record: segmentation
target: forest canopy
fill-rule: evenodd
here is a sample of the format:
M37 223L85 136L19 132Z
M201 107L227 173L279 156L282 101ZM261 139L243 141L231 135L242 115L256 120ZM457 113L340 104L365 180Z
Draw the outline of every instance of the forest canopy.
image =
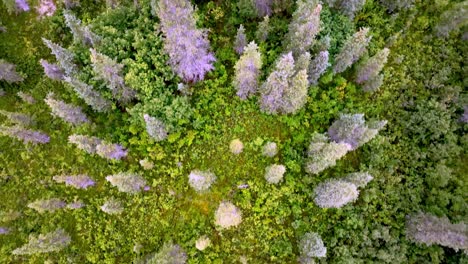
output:
M203 0L1 0L0 5L0 203L0 263L444 263L464 263L468 261L468 86L466 62L468 43L468 0Z

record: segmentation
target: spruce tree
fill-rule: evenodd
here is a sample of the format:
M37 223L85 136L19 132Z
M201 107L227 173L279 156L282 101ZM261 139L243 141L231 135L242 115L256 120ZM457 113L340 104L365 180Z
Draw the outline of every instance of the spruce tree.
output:
M361 58L366 51L366 49L370 41L371 37L367 36L369 32L369 28L362 28L347 40L339 53L335 59L335 64L333 68L334 73L340 73L344 71Z
M94 90L92 86L85 83L75 78L71 77L65 77L64 81L72 87L79 97L83 99L94 111L99 112L108 112L112 105L110 101L104 98L101 94Z
M48 135L41 132L26 129L20 126L6 127L8 126L0 126L0 135L4 135L21 140L22 140L24 144L30 143L35 144L45 144L49 142L50 141L50 137Z
M15 255L30 255L38 253L43 253L59 251L68 246L71 242L71 237L62 229L58 229L48 233L38 235L37 237L32 235L29 238L29 242L21 247L16 249L11 252Z
M62 119L66 122L75 125L80 125L85 123L89 123L87 116L82 112L81 108L64 102L60 100L56 100L53 93L51 91L44 100L51 109L53 115Z
M372 57L358 67L356 75L356 79L355 79L358 84L363 84L370 81L374 80L378 75L383 68L387 61L388 56L390 52L389 48L384 48L377 53Z
M284 113L293 113L299 110L305 103L307 99L307 91L308 83L306 70L301 70L297 72L294 64L294 60L291 52L278 59L274 69L260 88L261 97L260 100L260 107L263 111L271 114Z
M106 179L109 182L114 186L121 192L133 194L135 194L141 191L146 185L146 181L141 175L133 173L122 173L124 172L116 174L107 176Z
M24 80L23 76L16 71L16 65L12 64L0 59L0 81L3 80L9 83L16 83L24 81Z
M295 58L297 58L304 53L309 51L312 46L316 36L320 31L320 14L322 7L317 0L299 0L297 3L297 8L293 15L286 38L286 51L292 51Z
M347 143L342 143L330 142L328 137L324 134L315 133L312 137L311 142L308 149L308 158L306 164L306 172L312 174L317 174L324 170L328 168L336 165L336 161L340 159L346 155L350 151L352 147Z
M73 53L57 44L54 43L49 40L42 38L42 39L46 46L50 49L51 49L51 53L55 56L58 63L67 76L72 76L77 73L77 67L74 62L74 57Z
M330 65L329 60L329 52L327 51L320 51L316 56L311 62L309 66L309 72L308 70L309 79L308 79L310 84L313 85L317 85L319 79L327 69Z
M83 43L84 45L93 46L98 43L100 39L97 35L92 32L88 26L82 26L81 24L81 20L80 20L73 15L70 11L66 10L64 12L65 23L70 29L73 35L75 43Z
M161 28L164 35L164 50L169 56L169 64L175 73L186 82L196 82L204 79L206 73L214 69L213 64L215 60L214 54L210 51L210 46L205 30L196 29L196 24L193 7L188 0L160 0L156 8L156 12L160 20Z
M258 88L258 82L261 69L262 66L261 55L255 42L251 42L245 49L244 52L235 66L235 75L234 79L233 84L237 91L237 95L243 100L256 93Z
M97 78L104 81L109 89L110 89L113 95L119 102L123 103L127 103L133 99L136 95L135 91L128 87L126 85L122 76L121 76L124 65L119 63L103 54L97 52L93 49L90 49L91 53L91 59L93 70Z
M406 232L407 236L411 241L424 244L428 246L435 244L454 249L456 251L460 250L468 251L468 236L466 224L462 222L455 224L451 223L447 217L438 217L429 213L419 212L407 216L406 227Z
M52 64L47 61L43 59L41 59L40 62L44 70L45 75L51 79L54 80L64 80L65 76L64 72L61 67L60 67L56 64Z
M264 16L263 20L258 24L258 27L256 33L256 38L259 43L262 43L266 41L268 37L268 35L271 30L271 28L269 20L269 16Z
M237 32L234 44L234 48L237 54L241 55L244 51L244 49L247 44L247 38L245 34L245 30L243 25L241 24L237 31Z

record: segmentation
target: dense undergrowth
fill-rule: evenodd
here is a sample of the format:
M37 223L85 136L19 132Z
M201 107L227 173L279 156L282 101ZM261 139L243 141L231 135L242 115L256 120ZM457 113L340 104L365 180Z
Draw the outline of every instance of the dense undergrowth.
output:
M438 245L417 244L408 239L405 225L408 215L421 211L449 218L452 223L467 222L468 126L459 120L468 101L465 60L468 46L462 30L452 32L448 38L438 38L434 32L442 12L463 1L415 1L413 8L391 13L377 1L368 0L352 20L324 4L321 15L322 29L316 39L320 41L330 37L331 65L348 37L362 27L369 27L372 38L364 59L387 47L391 50L380 89L373 93L366 93L353 81L356 65L341 74L333 74L331 68L321 77L318 85L309 87L306 105L294 114L270 115L260 111L257 96L244 101L239 99L233 86L234 66L239 58L232 45L240 24L244 25L247 39L253 40L259 22L263 20L246 11L241 1L194 1L198 28L208 28L208 37L216 58L215 69L206 75L203 81L188 84L186 90L177 89L182 81L167 64L168 56L163 49L163 38L158 17L152 15L150 2L141 1L138 8L126 0L112 10L103 3L85 0L71 11L102 38L97 50L124 65L125 83L139 94L128 105L113 101L111 111L97 114L79 98L68 83L48 79L39 63L40 59L55 60L41 39L46 38L72 50L80 70L77 78L91 85L111 101L112 95L103 81L95 79L88 46L75 42L65 23L61 4L53 16L39 19L33 11L14 15L0 5L0 21L7 31L0 34L0 58L17 65L17 70L25 75L25 81L16 85L0 81L0 87L7 93L0 97L0 109L29 114L37 121L31 128L48 133L51 142L44 145L25 144L9 137L0 136L0 227L7 227L11 232L0 236L0 263L131 263L160 250L168 241L177 244L186 252L189 263L236 263L245 259L248 263L296 263L299 256L299 241L308 232L319 233L327 250L326 258L315 259L321 263L463 263L467 261L466 253ZM337 161L336 165L315 175L307 174L304 168L311 137L315 132L324 133L342 113L364 113L367 120L388 120L387 124L373 140ZM366 170L375 178L360 192L358 200L339 209L318 207L314 202L314 188L323 181ZM283 42L296 5L292 4L270 16L271 30L266 41L258 43L264 65L260 79L265 82L278 58L285 52ZM71 245L57 252L15 256L12 251L27 242L30 234L44 234L62 227L71 237ZM70 134L92 135L122 145L129 155L121 161L111 161L84 152L68 142ZM50 109L43 100L51 90L65 102L81 106L92 123L76 126L70 125L50 114ZM120 192L106 181L106 176L128 171L138 172L146 179L149 189L134 195ZM214 213L222 201L230 201L242 211L242 223L234 228L222 229L215 225ZM59 197L66 202L83 201L87 206L76 210L63 209L41 214L26 206L32 201ZM188 174L195 169L213 172L217 178L208 192L198 193L188 185ZM74 189L54 181L53 175L88 174L97 184L85 190ZM168 132L167 139L157 142L146 133L143 114L154 116L165 122ZM285 164L286 170L283 181L276 185L270 184L264 179L265 168L272 164ZM124 211L118 215L105 214L100 208L110 196L123 201ZM262 148L268 141L277 142L278 155L271 157L262 156ZM202 251L195 248L195 241L204 234L211 239L211 246ZM229 143L238 138L244 143L243 152L236 156L230 152ZM19 91L28 92L38 101L33 104L26 104L15 94ZM152 169L144 170L138 161L145 159L155 164ZM12 212L20 213L15 220L7 221ZM8 124L7 118L0 117L1 123Z

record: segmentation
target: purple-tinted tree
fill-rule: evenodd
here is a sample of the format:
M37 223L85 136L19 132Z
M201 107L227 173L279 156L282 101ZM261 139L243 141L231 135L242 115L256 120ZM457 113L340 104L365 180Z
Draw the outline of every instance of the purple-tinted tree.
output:
M215 174L211 172L208 171L192 170L188 177L189 179L189 185L193 188L198 192L203 192L209 189L210 187L216 180L217 179Z
M366 51L366 49L372 37L367 37L369 32L369 28L362 28L347 40L339 53L335 59L335 64L333 68L334 73L340 73L344 71L354 63L359 60Z
M307 89L308 83L306 70L295 71L294 61L291 51L290 53L283 55L277 62L274 69L265 82L260 88L261 97L260 100L260 107L263 111L271 114L284 113L293 113L300 109L305 104L307 97Z
M106 176L106 180L112 184L114 186L121 192L129 193L131 194L135 194L141 191L146 185L146 181L141 175L133 173L122 173L124 172L113 175Z
M121 74L124 65L118 63L114 60L104 55L97 52L93 49L90 49L91 53L91 60L94 72L95 72L97 79L103 80L111 91L114 98L123 103L126 103L130 101L136 96L136 92L129 87L125 86L124 80Z
M299 242L300 259L300 263L303 264L310 263L314 263L313 258L321 258L326 256L327 250L319 234L311 232L304 234L304 235Z
M92 154L96 153L96 149L98 145L102 143L102 140L96 137L91 137L83 135L71 134L68 138L69 143L75 144L78 148L90 154Z
M168 133L165 124L161 121L154 117L149 116L148 114L144 114L144 118L146 125L146 130L147 132L151 137L157 141L161 141L167 138Z
M383 74L378 74L378 75L371 79L363 83L362 88L364 92L374 92L378 90L381 86L383 84L384 76Z
M321 183L314 189L314 201L319 207L324 208L339 208L347 204L356 201L359 195L359 192L356 185L345 181L339 180L328 180Z
M82 175L58 175L53 177L53 180L59 183L64 183L68 186L71 186L78 189L86 189L91 186L94 186L95 184L94 180L92 179L87 175L80 174Z
M255 2L255 8L258 16L261 17L270 16L272 13L272 0L254 0Z
M86 116L82 111L80 107L75 106L71 105L59 100L54 99L54 95L51 91L44 100L51 109L52 115L60 118L66 122L75 125L80 125L86 123L90 123Z
M68 203L66 207L68 209L69 209L73 210L82 208L86 206L86 205L84 202L80 201L73 201L75 202Z
M23 102L24 102L28 104L32 104L36 103L36 101L30 94L22 92L23 91L21 91L17 93L17 96L21 98Z
M251 95L256 94L258 87L258 83L260 72L262 66L261 55L255 42L251 42L245 49L244 52L235 66L235 76L233 82L233 84L237 91L237 95L243 100L247 99Z
M42 38L42 39L46 46L50 49L51 49L51 53L55 56L58 63L67 76L73 76L77 71L77 67L74 62L74 56L72 52L64 48L59 45L54 43L49 40Z
M350 19L353 19L356 13L362 9L366 1L367 0L325 0L326 3L331 7L336 9L340 11Z
M268 157L273 157L278 153L277 144L274 142L267 142L263 147L262 151L262 155Z
M47 77L54 80L63 80L65 76L64 72L61 67L56 64L52 64L47 61L41 58L40 63L42 66Z
M123 212L124 208L121 202L118 200L114 198L110 198L100 207L102 211L108 214L120 214Z
M243 25L241 24L237 31L236 37L234 43L234 48L237 54L241 55L244 51L244 49L247 44L247 38L245 34L245 30Z
M80 6L80 1L78 0L63 0L63 2L65 6L66 9L71 9L75 7Z
M37 200L33 202L28 204L28 207L35 210L40 213L50 212L54 212L57 210L64 208L66 205L66 203L60 199L56 198L52 198L52 199L41 200Z
M0 59L0 81L3 80L9 83L16 83L24 81L24 79L16 70L16 65L12 64Z
M218 208L215 213L215 224L221 228L221 229L225 229L238 226L242 221L242 214L240 210L233 204L230 202L225 201L221 202Z
M0 226L0 235L5 235L10 233L10 229L9 228Z
M164 243L164 244L158 252L154 254L150 255L150 257L143 263L148 264L152 263L165 264L185 264L187 261L187 255L184 251L183 248L176 244L170 243Z
M44 144L49 142L50 141L50 137L46 134L37 131L25 129L25 128L18 126L8 127L4 126L0 126L0 134L3 135L9 136L23 141L26 145L27 143L38 144Z
M262 21L258 24L258 27L256 33L256 38L259 43L265 42L267 40L269 32L271 31L271 28L269 20L269 16L265 16Z
M461 249L466 252L468 249L468 236L466 224L462 222L453 225L447 217L439 217L423 212L419 212L407 216L406 227L406 232L407 236L411 241L424 244L428 246L435 244L451 248L457 251Z
M385 126L387 121L378 121L366 123L364 118L364 114L341 114L339 118L330 126L328 130L328 134L331 140L338 143L345 143L350 145L353 150L363 145L372 139L378 134L379 130Z
M156 11L161 22L161 28L164 35L164 50L169 56L169 64L177 75L186 82L196 82L204 79L205 74L214 69L213 62L216 60L213 53L210 50L210 46L205 30L196 29L196 24L193 7L188 0L160 0Z
M464 123L468 123L468 105L465 105L464 108L464 112L460 118L460 120L459 118L460 122Z
M23 126L29 126L35 123L32 117L28 115L20 113L4 111L5 110L0 110L0 114L5 116L10 122L16 125Z
M330 65L329 60L329 52L325 50L326 51L320 51L316 56L311 62L309 66L308 74L309 76L309 83L312 85L317 85L319 79Z
M442 14L438 23L435 28L435 31L438 37L447 38L452 30L456 30L468 25L468 1L464 1L454 4L453 6Z
M297 2L297 8L293 15L286 38L286 51L292 51L295 58L297 58L304 53L309 51L316 37L320 30L320 14L322 7L317 0L301 0Z
M112 160L119 160L127 156L127 150L125 150L122 146L118 144L114 144L103 141L96 147L96 154L104 158Z
M351 183L355 185L359 188L365 187L372 179L373 181L373 176L367 172L357 172L353 173L350 173L343 178L344 181Z
M99 42L100 41L100 37L93 33L88 26L82 26L81 24L81 20L80 20L74 16L72 12L65 10L64 13L65 22L66 24L70 29L73 35L75 43L83 43L84 45L93 46Z
M15 249L12 253L15 255L30 255L38 253L43 253L60 251L71 243L71 237L62 229L57 229L57 230L44 234L40 234L36 237L37 236L30 235L28 243L19 248Z
M385 6L388 10L389 12L393 13L393 12L398 10L407 9L411 7L414 2L414 0L380 0L381 4Z
M345 156L347 152L351 150L351 145L344 143L329 142L329 138L325 134L321 134L315 133L312 137L311 142L308 149L308 157L305 168L307 173L313 174L317 174L324 170L328 168L336 165L336 161L340 159Z
M30 10L29 4L25 1L27 0L15 0L16 6L16 11L17 13L22 12L26 12Z
M378 76L380 72L383 68L387 61L390 51L388 48L384 48L377 53L372 57L363 63L357 68L356 79L355 79L358 84L363 84L370 81L374 80Z
M79 97L83 99L94 111L99 112L108 112L111 107L111 102L103 97L102 95L93 89L93 87L75 78L71 77L65 77L65 81L72 87Z
M39 17L51 16L55 13L56 9L56 6L53 0L41 0L39 4L36 8L36 10L39 15Z

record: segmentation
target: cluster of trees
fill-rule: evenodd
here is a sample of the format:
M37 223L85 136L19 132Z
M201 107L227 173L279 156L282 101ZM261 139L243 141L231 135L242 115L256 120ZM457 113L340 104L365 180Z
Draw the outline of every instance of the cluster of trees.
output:
M198 88L209 72L215 70L216 59L208 38L208 30L198 28L194 6L187 0L160 0L151 2L152 15L158 17L164 51L168 56L167 64L184 83L172 83L173 79L162 77L161 86L170 90L153 97L152 84L136 81L142 76L126 70L130 61L109 53L105 45L110 40L93 32L103 30L82 23L70 10L63 10L64 22L72 34L74 49L66 48L45 38L41 39L57 60L55 64L43 59L39 60L45 75L56 83L63 83L96 113L91 114L86 109L61 100L52 91L43 98L52 115L68 123L75 132L68 137L68 142L89 154L95 154L110 161L126 160L129 151L121 145L94 136L82 135L81 130L90 128L94 114L111 115L116 107L132 107L134 102L143 103L127 110L138 118L146 129L146 133L157 146L170 137L175 125L184 125L180 113L171 109L180 106L180 112L185 112L184 107L192 88ZM352 20L365 4L365 0L327 0L322 3L316 0L298 0L295 5L285 0L241 0L236 3L239 8L253 7L240 12L243 16L260 18L255 36L259 44L248 40L250 24L240 24L232 48L240 57L234 65L233 85L239 98L243 101L258 95L259 109L266 114L296 114L308 104L311 86L322 85L321 78L341 75L358 84L364 92L377 92L384 82L384 67L389 60L390 48L372 48L374 55L368 56L372 40L370 28L364 26L346 38L336 53L330 52L330 39L320 35L323 27L321 15L324 8L332 8ZM364 114L342 114L328 128L326 133L312 133L306 155L305 170L308 174L317 175L337 165L337 161L374 139L386 125L387 121L365 121ZM428 213L421 212L407 215L406 234L410 241L427 245L440 245L457 250L468 250L465 223L454 224L446 217L439 217ZM366 172L354 172L340 178L321 180L313 190L312 199L318 207L337 210L357 200L360 192L374 177ZM21 140L26 144L46 144L51 140L48 134L30 129L36 125L35 117L23 113L0 110L10 126L0 125L0 134ZM441 103L431 101L428 105L417 105L418 114L408 119L408 129L424 144L430 144L424 133L415 129L434 131L430 137L433 141L454 140L451 133L445 137L427 125L433 121L448 127L451 119L443 114L439 121L431 115L446 107ZM278 154L278 145L270 140L260 148L269 165L262 167L264 179L272 189L283 181L286 173L302 171L293 162L283 163L283 153ZM13 254L21 255L58 251L70 244L71 238L63 229L30 237L28 244L14 250ZM285 34L280 53L267 70L263 69L266 60L261 53L269 33L276 25L270 24L276 14L290 10L295 7L290 23L284 27ZM238 227L246 217L242 212L245 203L234 204L233 196L223 197L213 215L217 231ZM466 1L451 5L434 27L435 36L448 39L450 32L462 29L466 26ZM150 190L147 180L139 173L129 171L108 175L105 179L120 192L134 194ZM300 263L313 263L314 259L326 257L327 249L321 236L314 232L305 232L298 241ZM180 245L167 241L158 252L146 256L141 263L165 262L170 263L186 263L188 255ZM26 206L42 214L63 209L81 209L86 204L79 200L68 202L59 198L37 199ZM192 170L188 176L188 183L198 195L203 195L220 183L212 171ZM54 181L83 191L96 185L96 179L84 174L53 176ZM28 77L16 69L16 65L0 59L0 80L11 85L22 83ZM125 209L123 200L109 196L99 209L108 214L121 214ZM448 160L441 159L441 165L424 171L427 181L451 173ZM413 0L381 1L389 13L413 7ZM57 8L52 0L42 0L36 10L40 16L52 16ZM230 158L242 158L245 144L237 138L229 142ZM29 5L23 0L4 0L8 12L29 11ZM195 242L196 249L203 251L213 243L208 236L202 235ZM443 79L451 74L449 68L427 82L429 88L443 87L435 78ZM16 94L25 104L36 104L36 100L31 94L21 91ZM156 165L146 156L138 162L146 170L152 170ZM466 105L457 122L468 123L468 109ZM76 6L78 2L64 1L65 8ZM0 227L0 234L10 234L8 227ZM436 153L417 153L421 157L432 154L436 162ZM238 190L249 189L249 184L238 185ZM144 45L137 41L130 50L139 48ZM165 116L173 115L176 122L168 122ZM118 3L108 0L108 6L115 8ZM153 71L142 65L140 71ZM155 151L145 146L145 152ZM131 144L141 139L134 137ZM456 151L443 149L449 154ZM211 85L214 81L209 79L206 83ZM197 124L206 122L200 118ZM147 85L140 88L136 83ZM449 186L439 182L440 187ZM6 93L0 89L0 96ZM176 141L181 134L175 134ZM288 149L288 155L295 151Z

